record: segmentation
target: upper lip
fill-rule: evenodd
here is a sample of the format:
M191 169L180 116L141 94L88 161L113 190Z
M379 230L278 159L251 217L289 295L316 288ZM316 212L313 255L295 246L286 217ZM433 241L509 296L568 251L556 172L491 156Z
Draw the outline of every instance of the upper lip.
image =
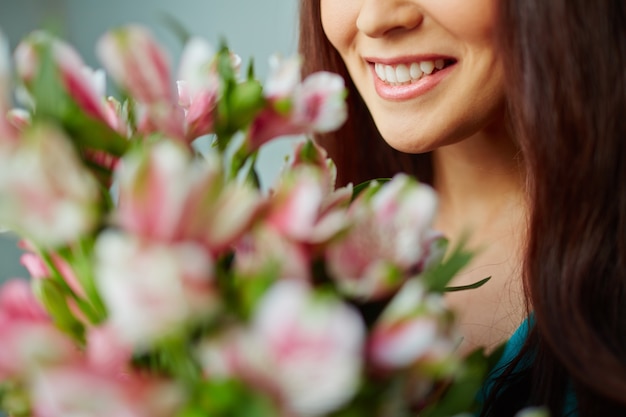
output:
M366 56L362 58L370 64L374 64L378 63L388 65L396 65L417 62L430 61L434 61L439 59L448 60L446 61L452 60L456 61L456 59L450 56L438 54L421 54L417 55L407 55L391 57L380 57Z

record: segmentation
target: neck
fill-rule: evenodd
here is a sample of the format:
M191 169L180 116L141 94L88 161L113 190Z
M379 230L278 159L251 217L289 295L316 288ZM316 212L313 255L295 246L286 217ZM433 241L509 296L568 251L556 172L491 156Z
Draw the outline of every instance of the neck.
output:
M436 226L447 235L453 238L467 231L473 234L484 235L501 221L510 224L511 215L520 215L519 209L523 206L524 176L518 148L503 126L484 130L458 143L441 148L433 152L434 184L440 199L440 207Z

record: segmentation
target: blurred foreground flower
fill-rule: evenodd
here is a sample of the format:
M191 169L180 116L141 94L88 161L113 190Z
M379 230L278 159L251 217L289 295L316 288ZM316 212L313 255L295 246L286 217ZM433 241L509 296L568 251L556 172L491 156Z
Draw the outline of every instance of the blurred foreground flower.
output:
M273 59L266 84L259 82L250 68L242 78L241 60L225 46L215 49L204 39L189 36L176 73L167 54L147 28L132 24L106 33L97 43L98 57L123 97L105 97L105 71L87 68L73 47L46 33L36 31L16 47L13 67L6 42L0 36L0 223L22 236L23 261L32 281L13 280L0 287L0 407L15 417L120 416L136 417L257 416L286 417L410 415L418 410L423 417L474 410L475 389L489 369L481 351L464 360L454 353L458 338L453 315L441 300L447 284L472 256L461 246L446 252L446 241L431 228L438 201L432 189L403 174L361 185L336 188L336 168L324 149L309 139L300 141L274 184L261 184L255 166L260 147L278 136L327 132L339 127L346 119L344 80L331 73L317 73L300 79L300 58ZM197 139L210 136L210 149L197 150ZM25 107L14 107L9 98L19 91ZM441 389L459 384L464 390Z

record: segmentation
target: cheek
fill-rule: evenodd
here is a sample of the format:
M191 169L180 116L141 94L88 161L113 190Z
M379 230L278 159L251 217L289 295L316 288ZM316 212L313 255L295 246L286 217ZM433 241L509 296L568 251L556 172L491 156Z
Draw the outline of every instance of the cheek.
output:
M453 35L461 40L472 42L474 41L483 42L491 38L496 17L496 9L497 5L496 0L443 0L441 1L433 1L429 7L429 11L433 17Z
M343 55L349 47L352 40L356 32L356 21L358 14L358 4L359 0L320 0L321 18L323 30L331 44Z

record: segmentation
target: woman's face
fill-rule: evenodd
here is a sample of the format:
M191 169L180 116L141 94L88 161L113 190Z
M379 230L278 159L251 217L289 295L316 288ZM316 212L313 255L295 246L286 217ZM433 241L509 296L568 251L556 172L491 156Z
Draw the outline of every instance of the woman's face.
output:
M502 121L504 104L503 82L501 66L495 51L492 37L496 0L320 0L323 28L329 40L341 55L356 86L368 107L382 135L390 145L404 152L424 152L459 141Z

